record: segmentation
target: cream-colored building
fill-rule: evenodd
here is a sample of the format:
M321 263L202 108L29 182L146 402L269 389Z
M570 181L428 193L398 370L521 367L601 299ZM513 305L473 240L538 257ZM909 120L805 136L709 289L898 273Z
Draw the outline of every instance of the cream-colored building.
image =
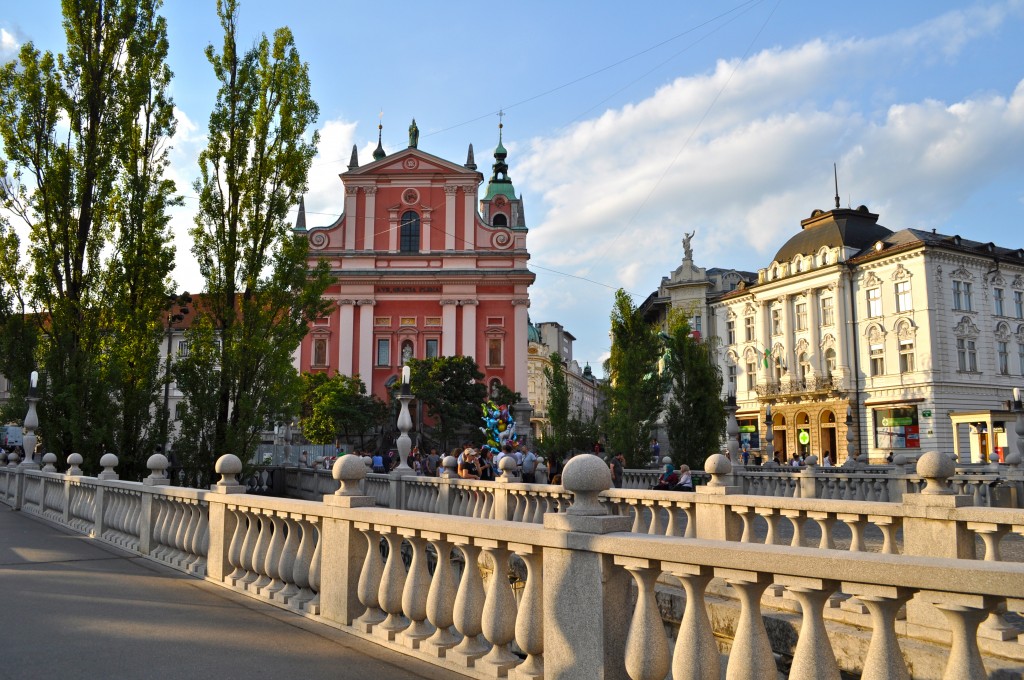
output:
M581 368L572 355L572 343L576 339L557 322L544 322L534 325L528 321L527 377L529 402L534 407L531 419L531 435L537 439L543 439L549 428L548 408L549 392L545 370L552 366L551 355L557 353L561 357L569 389L569 407L570 417L593 418L599 404L599 383L588 364Z
M790 455L796 452L831 453L841 462L846 458L847 407L858 452L866 452L872 461L883 461L890 452L914 455L932 449L959 453L961 461L982 461L1006 452L1014 445L1013 418L1006 405L1014 387L1024 387L1024 251L916 229L893 231L879 224L877 216L863 206L856 209L815 210L767 266L758 271L756 281L710 299L708 332L718 337L718 354L724 378L723 391L736 394L741 437L749 437L755 450L764 444L767 407L771 406L774 450Z

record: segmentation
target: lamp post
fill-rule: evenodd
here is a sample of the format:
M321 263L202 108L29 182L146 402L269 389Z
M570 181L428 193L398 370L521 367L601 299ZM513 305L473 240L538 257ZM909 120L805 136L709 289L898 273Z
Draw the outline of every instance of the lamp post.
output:
M772 443L774 438L773 427L773 419L771 411L771 405L770 403L766 405L765 423L766 425L765 444L765 464L770 463L774 461L774 452Z
M400 411L397 423L398 428L401 433L396 442L401 463L392 471L400 475L413 472L407 462L411 447L411 439L408 434L412 426L412 421L409 409L409 402L414 398L411 392L411 368L407 365L402 367L402 379L400 391L397 397L400 402Z
M726 427L727 439L727 449L729 453L729 457L734 466L740 464L739 451L740 447L738 437L739 433L739 429L736 417L736 413L738 409L736 395L731 393L727 396L725 409L727 413L727 423Z
M846 428L847 450L848 454L846 464L852 464L855 462L854 427L854 423L852 413L852 408L848 406L845 420Z
M39 465L34 461L34 452L37 441L35 431L39 424L37 412L37 404L40 399L37 395L38 379L38 372L32 371L30 378L29 391L27 396L28 410L23 424L24 430L23 442L24 456L19 466L24 469L38 469Z
M169 414L169 389L170 383L173 324L182 322L189 311L187 307L193 300L187 291L179 295L171 295L167 297L166 316L167 349L165 365L164 410L161 426L161 434L162 452L166 457L168 450ZM174 307L178 307L178 311L174 311Z

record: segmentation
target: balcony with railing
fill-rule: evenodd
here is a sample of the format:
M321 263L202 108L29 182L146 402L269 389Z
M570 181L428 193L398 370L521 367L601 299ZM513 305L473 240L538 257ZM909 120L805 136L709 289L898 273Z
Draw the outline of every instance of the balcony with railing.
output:
M784 397L795 397L844 392L845 388L843 379L838 376L814 376L788 381L772 381L756 385L755 390L759 398Z

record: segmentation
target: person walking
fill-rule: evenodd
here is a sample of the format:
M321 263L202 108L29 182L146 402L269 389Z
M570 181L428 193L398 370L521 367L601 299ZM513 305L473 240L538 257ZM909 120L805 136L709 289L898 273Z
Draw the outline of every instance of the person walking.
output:
M614 488L622 488L624 480L624 468L625 462L623 454L620 452L613 456L610 464L612 481Z

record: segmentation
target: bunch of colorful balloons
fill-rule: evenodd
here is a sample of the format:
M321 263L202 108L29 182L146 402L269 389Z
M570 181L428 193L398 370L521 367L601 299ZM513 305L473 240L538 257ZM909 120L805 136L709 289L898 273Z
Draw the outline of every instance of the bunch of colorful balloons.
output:
M493 400L481 404L485 426L479 428L484 435L485 442L482 448L485 453L488 449L497 453L507 444L517 445L518 441L514 420L509 409L508 405L497 405Z

